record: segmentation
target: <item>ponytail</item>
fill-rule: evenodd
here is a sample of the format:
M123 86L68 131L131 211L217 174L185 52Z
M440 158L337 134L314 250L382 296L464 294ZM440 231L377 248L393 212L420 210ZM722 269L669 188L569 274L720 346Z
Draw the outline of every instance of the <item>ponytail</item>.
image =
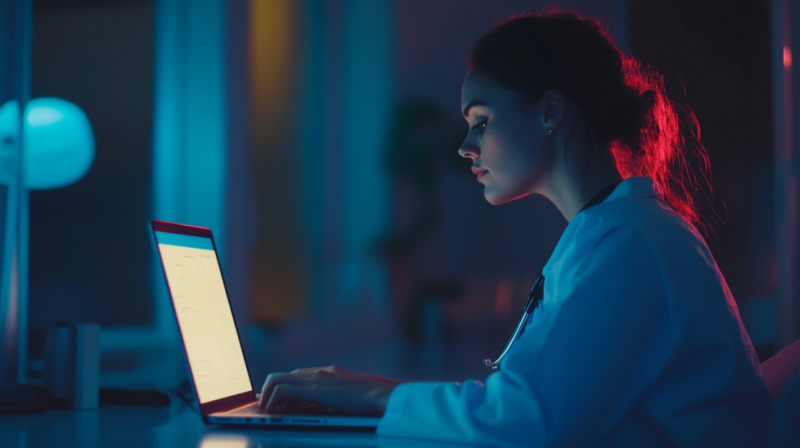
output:
M600 22L581 15L574 10L552 9L542 13L517 17L496 25L476 42L470 56L470 68L488 76L516 93L523 102L534 104L548 89L558 89L578 105L601 155L612 162L622 177L645 176L653 179L655 190L660 199L693 224L704 229L706 224L698 211L694 198L700 191L711 188L708 179L708 160L704 148L699 143L699 126L691 108L667 97L662 74L642 66L638 60L619 51L610 35ZM693 155L700 164L695 167L689 163L684 132L691 138Z

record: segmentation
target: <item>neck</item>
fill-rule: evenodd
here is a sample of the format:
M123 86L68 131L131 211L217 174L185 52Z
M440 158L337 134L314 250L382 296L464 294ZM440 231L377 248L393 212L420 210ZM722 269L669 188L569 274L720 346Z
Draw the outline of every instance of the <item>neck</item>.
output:
M613 173L595 161L590 161L583 174L578 174L567 169L566 164L556 172L552 179L544 188L542 194L553 202L569 223L583 207L596 195L610 184L621 181L621 176L617 173Z

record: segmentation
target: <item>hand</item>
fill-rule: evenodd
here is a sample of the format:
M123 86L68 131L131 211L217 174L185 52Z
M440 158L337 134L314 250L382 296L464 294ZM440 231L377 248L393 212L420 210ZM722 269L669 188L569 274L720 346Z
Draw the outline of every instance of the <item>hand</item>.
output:
M306 407L311 403L318 405L323 409L327 408L344 413L383 415L392 391L401 381L379 376L369 376L353 374L338 366L330 366L323 368L298 369L290 373L273 373L268 376L262 389L259 406L270 413L289 412L297 406Z

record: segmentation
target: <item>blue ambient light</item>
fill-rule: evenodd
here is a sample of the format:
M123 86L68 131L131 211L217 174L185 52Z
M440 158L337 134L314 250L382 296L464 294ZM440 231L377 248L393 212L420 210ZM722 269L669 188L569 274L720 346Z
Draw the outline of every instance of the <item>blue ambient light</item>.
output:
M17 101L11 100L0 106L0 185L10 186L16 178L15 170L16 162L16 147L19 135L19 109Z
M209 238L165 232L157 231L155 232L158 245L161 244L201 249L208 250L214 250L210 237Z
M86 115L77 105L61 99L45 97L31 100L26 107L24 129L24 160L25 182L29 189L46 189L57 188L69 185L82 178L92 165L95 152L95 144L91 125Z

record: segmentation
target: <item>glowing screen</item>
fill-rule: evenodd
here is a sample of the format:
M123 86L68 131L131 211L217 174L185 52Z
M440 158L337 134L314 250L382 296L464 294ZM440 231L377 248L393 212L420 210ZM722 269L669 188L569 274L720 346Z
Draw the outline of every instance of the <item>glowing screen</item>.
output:
M226 294L220 269L211 239L157 231L156 237L173 303L200 403L205 403L252 390L228 299Z

